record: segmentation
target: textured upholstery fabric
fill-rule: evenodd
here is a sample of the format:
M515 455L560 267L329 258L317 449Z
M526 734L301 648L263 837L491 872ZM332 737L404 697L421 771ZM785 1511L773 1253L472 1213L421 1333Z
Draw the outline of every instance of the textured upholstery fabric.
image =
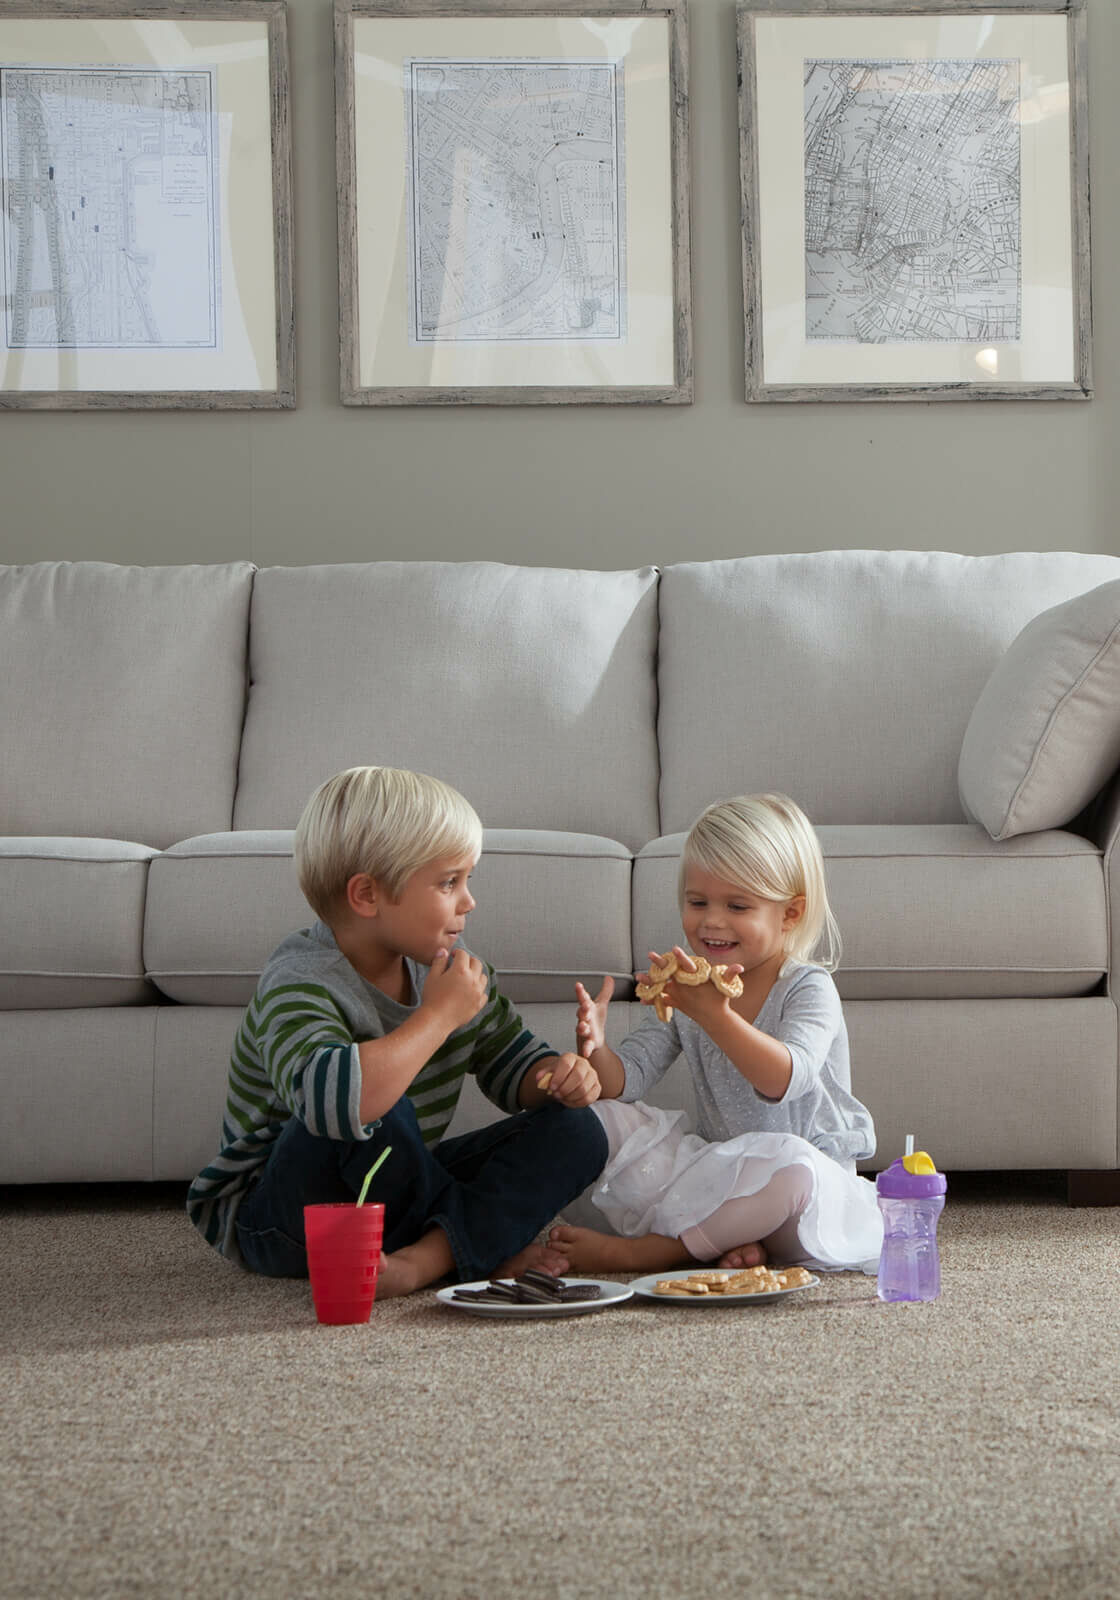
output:
M134 840L159 848L196 833L230 826L245 692L247 619L253 567L248 563L171 567L131 567L92 562L0 567L0 749L9 754L0 764L0 835L81 835Z
M498 829L485 832L483 853L470 886L478 903L469 920L464 941L495 966L503 990L514 1002L566 1002L571 1012L564 1049L574 1047L576 978L592 983L607 972L615 976L618 995L628 993L632 969L630 939L631 853L613 840L580 834Z
M1028 623L998 663L976 702L963 739L958 772L960 798L966 814L998 839L1066 824L1083 809L1120 765L1120 581L1113 581L1047 610Z
M844 1005L850 1041L853 1091L874 1110L879 1154L870 1165L878 1171L903 1149L905 1134L912 1133L942 1169L1106 1168L1117 1164L1116 1008L1109 998L1071 999L948 1000L852 1001Z
M770 789L791 794L817 824L935 823L964 821L957 789L957 765L968 718L984 684L1013 637L1040 611L1120 575L1120 558L1024 552L980 558L937 552L854 550L766 556L669 566L661 578L660 704L661 832L687 829L706 804L732 794ZM709 703L701 686L711 679L720 687Z
M483 854L470 884L478 904L468 920L465 944L496 967L503 990L513 1001L568 1001L573 1012L569 1032L574 1034L574 980L609 972L626 980L630 974L630 852L614 841L583 835L514 830L486 830ZM149 975L164 995L183 1004L247 1005L265 960L287 934L315 919L296 883L290 829L209 835L181 842L152 862L143 949Z
M0 1082L3 1086L4 1114L0 1119L0 1174L4 1183L104 1182L149 1181L152 1177L153 1059L158 1006L139 1006L7 1011L0 1029Z
M243 1006L203 1005L163 1005L153 1008L155 1016L151 1157L153 1179L159 1182L193 1178L221 1146L221 1130L232 1046L244 1013Z
M0 903L5 908L0 924L0 1009L126 1005L154 997L144 978L141 943L148 864L156 852L144 845L94 838L28 837L0 838Z
M1099 849L1089 841L1062 830L1033 834L997 846L978 825L939 825L928 827L821 827L818 831L825 859L829 896L843 939L843 957L835 978L843 999L1069 996L1091 992L1107 969L1108 937L1104 881ZM640 959L681 939L675 892L683 833L652 841L636 858L634 873L634 941Z
M655 728L656 573L653 568L619 572L572 571L481 563L387 562L323 567L265 569L256 576L251 623L251 686L234 819L236 829L293 828L314 788L335 772L354 765L380 764L432 772L462 790L486 825L596 833L636 847L657 832L657 758Z
M150 871L144 930L144 958L148 975L163 995L184 1005L245 1006L252 997L258 976L270 954L287 934L316 920L299 888L292 860L292 830L260 831L209 834L185 840L158 856Z

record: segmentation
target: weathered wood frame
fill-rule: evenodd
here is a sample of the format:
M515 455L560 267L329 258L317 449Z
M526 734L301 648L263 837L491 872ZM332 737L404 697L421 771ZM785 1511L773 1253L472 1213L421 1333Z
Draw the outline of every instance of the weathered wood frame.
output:
M608 403L689 404L693 397L690 239L687 0L467 0L335 0L335 59L339 269L341 399L346 405L569 404ZM354 19L368 17L525 17L567 16L582 17L666 16L669 24L670 128L674 383L663 386L362 386L360 370L356 176L356 147L354 72Z
M269 58L275 318L276 388L267 390L232 389L169 391L64 390L58 391L0 389L0 408L70 410L119 409L288 409L296 405L292 254L292 176L286 0L111 0L0 0L0 20L61 21L111 20L169 22L256 21L266 23Z
M1086 58L1086 0L740 0L737 10L746 397L748 401L820 401L1068 399L1092 399L1088 109ZM765 382L763 359L757 123L755 21L784 16L874 17L1002 14L1050 14L1067 16L1070 95L1071 238L1075 356L1075 380L1033 383L985 382L778 384Z

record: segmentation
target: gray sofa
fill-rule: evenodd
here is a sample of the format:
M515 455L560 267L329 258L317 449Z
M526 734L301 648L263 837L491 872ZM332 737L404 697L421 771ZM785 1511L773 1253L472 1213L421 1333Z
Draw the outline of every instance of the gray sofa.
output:
M911 1130L946 1169L1046 1168L1070 1172L1072 1198L1117 1198L1118 1027L1113 985L1120 889L1112 859L1120 812L1108 783L1059 826L1019 827L1008 837L967 818L957 784L967 743L972 787L985 783L988 734L976 713L1014 640L1036 615L1120 578L1120 559L1065 553L967 557L945 553L841 551L605 572L425 562L254 569L251 564L149 568L61 562L0 569L0 1087L0 1183L187 1179L216 1151L229 1044L262 962L284 934L310 920L291 867L291 831L312 788L332 771L365 761L410 766L448 778L474 802L488 828L466 943L492 961L531 1025L563 1049L573 1045L573 980L616 975L615 1039L639 1016L627 975L678 936L673 877L682 834L705 803L734 792L776 788L795 796L818 826L845 950L838 978L851 1032L854 1088L876 1116L881 1166ZM454 1131L494 1114L468 1083ZM671 1072L657 1098L688 1105L687 1084Z

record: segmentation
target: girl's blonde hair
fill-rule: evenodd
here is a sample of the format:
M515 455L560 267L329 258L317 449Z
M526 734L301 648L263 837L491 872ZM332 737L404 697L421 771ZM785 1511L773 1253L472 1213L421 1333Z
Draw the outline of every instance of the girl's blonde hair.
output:
M690 828L682 852L677 890L682 907L687 870L694 866L769 901L785 901L799 894L805 897L805 912L784 938L785 956L816 964L831 972L838 966L842 950L839 930L828 902L820 842L805 813L789 797L774 793L739 796L710 805Z
M294 847L295 863L301 889L314 911L326 921L336 912L351 876L369 873L396 900L410 875L438 858L472 854L477 859L482 847L482 825L475 810L458 791L440 780L404 769L368 766L343 770L322 784L307 803L296 829Z

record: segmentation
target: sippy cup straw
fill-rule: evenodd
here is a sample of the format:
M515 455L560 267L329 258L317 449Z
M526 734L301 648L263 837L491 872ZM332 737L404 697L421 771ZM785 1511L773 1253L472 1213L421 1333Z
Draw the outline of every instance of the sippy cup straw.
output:
M387 1146L368 1171L364 1180L356 1202L359 1207L364 1203L371 1180L390 1153L391 1147Z

